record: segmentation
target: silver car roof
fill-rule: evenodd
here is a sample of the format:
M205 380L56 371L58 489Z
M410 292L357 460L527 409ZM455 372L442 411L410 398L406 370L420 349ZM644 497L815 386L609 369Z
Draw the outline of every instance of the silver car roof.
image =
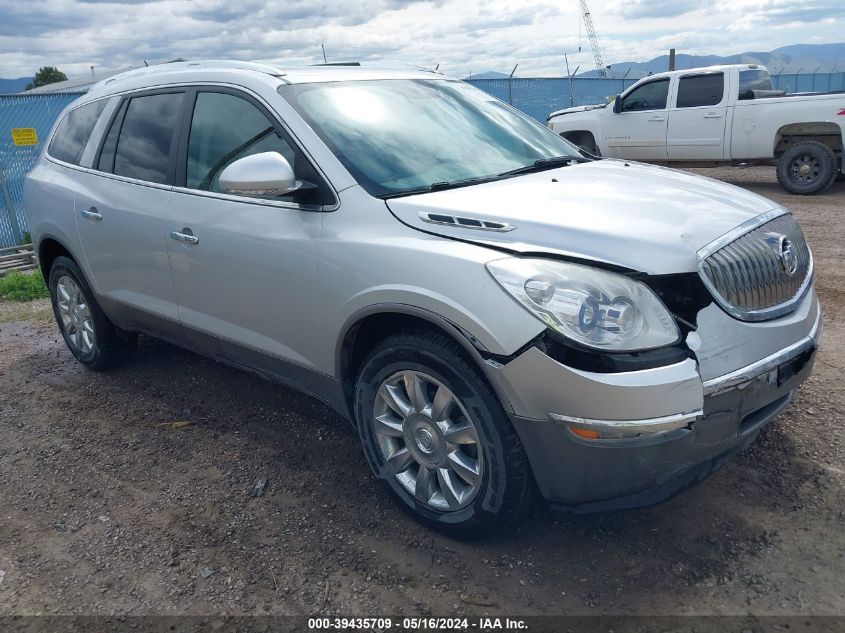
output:
M87 96L91 99L130 90L196 81L213 81L217 71L221 80L229 79L240 72L256 78L263 77L276 83L299 84L308 83L364 80L419 79L446 78L441 74L423 69L338 65L295 67L284 67L276 64L225 60L200 60L196 61L174 62L131 70L111 77L92 86Z

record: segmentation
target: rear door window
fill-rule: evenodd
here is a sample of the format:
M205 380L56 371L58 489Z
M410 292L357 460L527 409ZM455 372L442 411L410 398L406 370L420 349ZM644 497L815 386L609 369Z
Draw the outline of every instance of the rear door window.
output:
M110 128L105 138L96 167L100 171L111 173L114 167L114 159L117 142L121 127L128 103L128 101L124 101L119 108L113 120Z
M166 183L172 153L175 147L175 134L182 112L184 93L166 93L136 97L130 100L121 121L122 107L115 119L105 141L98 165L108 167L103 161L105 154L106 164L111 158L111 148L110 143L116 134L116 142L113 152L113 169L109 170L118 175L154 183ZM115 125L120 125L119 131L114 131Z
M84 150L97 121L107 102L107 98L96 101L83 105L71 111L63 118L51 140L47 152L51 157L71 164L79 165Z
M710 74L682 77L679 83L676 107L680 108L704 106L713 106L721 103L724 93L724 73L714 73Z

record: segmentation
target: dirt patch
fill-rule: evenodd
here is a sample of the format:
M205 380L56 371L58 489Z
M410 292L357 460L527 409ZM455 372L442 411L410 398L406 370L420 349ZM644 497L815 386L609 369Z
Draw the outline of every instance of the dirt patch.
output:
M477 544L458 543L419 527L391 502L368 471L356 437L346 423L317 401L162 343L145 339L134 364L107 374L90 373L74 362L49 319L49 304L0 305L0 571L0 614L64 613L85 614L302 614L326 612L348 615L497 613L542 614L845 614L845 464L842 447L845 324L842 319L845 185L838 184L825 195L808 198L788 196L777 187L772 170L751 168L701 171L765 194L790 207L802 222L815 254L826 321L825 340L812 378L802 387L795 402L742 455L698 487L654 508L589 516L540 513L514 532ZM251 496L257 480L269 481L262 497Z

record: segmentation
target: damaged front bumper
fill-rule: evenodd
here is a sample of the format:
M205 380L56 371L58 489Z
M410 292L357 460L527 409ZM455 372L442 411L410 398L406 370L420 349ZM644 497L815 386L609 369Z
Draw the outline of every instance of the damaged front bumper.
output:
M801 307L788 317L763 324L746 324L720 313L702 311L696 342L698 362L691 359L664 367L620 373L591 373L565 366L533 347L506 365L492 370L513 410L512 419L530 461L542 495L553 504L580 512L654 504L703 479L750 443L764 425L775 417L791 400L795 390L811 373L822 329L822 316L815 293L809 293ZM722 354L712 354L704 347L716 340L745 341L732 347L721 346ZM741 358L756 359L734 369Z

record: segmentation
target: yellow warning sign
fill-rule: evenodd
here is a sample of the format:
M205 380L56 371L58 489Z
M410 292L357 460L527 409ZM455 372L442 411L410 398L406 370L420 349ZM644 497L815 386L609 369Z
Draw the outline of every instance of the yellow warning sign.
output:
M32 146L38 144L38 138L35 128L12 128L11 132L14 145L19 146Z

